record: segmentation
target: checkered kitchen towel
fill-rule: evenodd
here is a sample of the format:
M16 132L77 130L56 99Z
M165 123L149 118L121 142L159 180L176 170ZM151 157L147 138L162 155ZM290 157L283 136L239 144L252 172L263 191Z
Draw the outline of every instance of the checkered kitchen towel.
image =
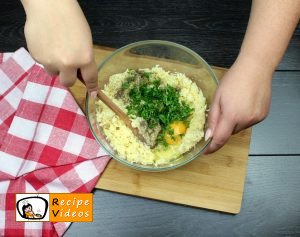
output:
M60 85L58 78L48 76L41 66L35 63L26 50L22 48L11 54L0 54L0 236L61 236L71 223L29 222L15 222L15 193L19 193L90 192L94 187L110 158L97 144L90 131L84 115L67 89Z

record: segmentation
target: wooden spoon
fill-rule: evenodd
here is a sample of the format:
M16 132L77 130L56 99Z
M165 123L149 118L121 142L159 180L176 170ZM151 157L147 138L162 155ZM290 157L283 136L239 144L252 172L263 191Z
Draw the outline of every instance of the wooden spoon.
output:
M120 117L120 118L125 124L133 133L139 140L147 144L147 138L146 140L142 134L141 134L137 128L132 127L131 121L127 115L126 113L125 113L113 102L111 100L103 91L99 90L98 89L97 96L97 97L107 106L117 115ZM80 70L78 70L77 73L77 78L84 84L85 84Z

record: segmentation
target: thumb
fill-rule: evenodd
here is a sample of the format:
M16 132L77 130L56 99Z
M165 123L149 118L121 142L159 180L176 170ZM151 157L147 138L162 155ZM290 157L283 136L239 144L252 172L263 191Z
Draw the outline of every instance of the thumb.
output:
M97 69L95 61L92 61L91 63L81 68L80 69L82 77L85 83L86 87L88 91L91 95L96 94L94 95L98 94L96 93L98 89L98 82L97 73Z
M206 141L212 137L216 127L217 126L220 115L220 97L218 96L216 96L213 100L208 116L208 128L205 133L205 141Z
M212 140L210 144L205 151L205 154L209 154L214 152L221 148L228 140L232 134L233 131L235 126L235 122L227 116L224 116L224 113L219 119L218 124L214 132Z

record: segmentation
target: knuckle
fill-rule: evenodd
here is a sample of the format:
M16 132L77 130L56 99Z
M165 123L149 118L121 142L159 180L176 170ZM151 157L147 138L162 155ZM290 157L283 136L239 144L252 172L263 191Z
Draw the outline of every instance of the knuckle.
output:
M76 81L70 80L62 80L61 78L61 84L65 86L66 87L71 87L75 82Z
M267 115L267 113L266 112L256 111L252 113L248 118L248 123L251 124L255 124L265 119Z
M51 76L59 75L58 74L58 72L51 69L52 68L47 68L45 65L45 71Z
M91 87L89 88L93 88L97 87L97 83L98 84L96 80L90 80L86 81L87 86Z
M212 125L217 123L217 118L210 115L208 117L208 123Z
M262 121L267 117L267 113L260 113L258 116L258 121Z
M216 138L214 141L215 147L219 147L218 148L223 146L225 143L227 139L224 137L220 138Z
M68 68L73 67L75 63L74 64L74 60L70 57L65 57L61 58L61 66L64 68Z
M44 66L46 70L52 71L56 71L57 73L58 69L51 61L47 61L41 64Z
M250 124L254 124L257 120L257 115L253 113L248 116L248 121L246 121Z
M87 65L91 63L92 61L93 63L93 54L91 52L88 52L84 53L81 57L81 62L83 65Z

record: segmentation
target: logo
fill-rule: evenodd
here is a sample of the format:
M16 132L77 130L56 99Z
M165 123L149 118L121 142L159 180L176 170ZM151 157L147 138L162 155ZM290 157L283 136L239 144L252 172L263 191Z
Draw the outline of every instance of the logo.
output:
M16 194L16 221L49 221L49 194Z
M91 193L67 193L35 194L22 193L20 194L16 194L16 221L22 222L39 221L62 222L93 222L93 197Z

